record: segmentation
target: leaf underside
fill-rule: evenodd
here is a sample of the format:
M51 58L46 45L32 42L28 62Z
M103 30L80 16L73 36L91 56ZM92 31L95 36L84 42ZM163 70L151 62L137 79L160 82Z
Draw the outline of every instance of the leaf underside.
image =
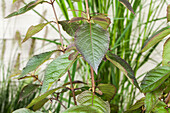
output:
M97 24L92 24L86 23L82 25L78 28L78 29L75 34L75 45L77 49L82 55L87 62L91 65L96 73L97 73L98 67L102 60L109 47L109 33L100 26Z
M126 7L135 15L135 14L132 8L130 2L129 4L128 0L119 0L119 2L120 2Z

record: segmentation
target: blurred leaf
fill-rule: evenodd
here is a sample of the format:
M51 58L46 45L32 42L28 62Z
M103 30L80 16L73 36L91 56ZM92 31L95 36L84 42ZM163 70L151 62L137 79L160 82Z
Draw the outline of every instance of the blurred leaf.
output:
M66 31L69 35L74 37L75 35L76 30L77 30L80 25L78 22L71 23L70 24L68 20L64 20L66 21L59 21L59 24L61 24L64 31Z
M166 66L170 66L170 38L169 37L165 43L164 43L163 56L162 54L163 60L162 61L162 65Z
M21 35L19 31L16 31L15 38L18 42L19 47L21 48Z
M30 110L30 109L25 108L21 108L12 112L13 113L42 113L44 112L37 111L35 112Z
M71 0L75 2L80 2L80 0Z
M132 8L130 2L129 4L128 0L119 0L119 2L120 2L126 7L135 15L135 14Z
M69 108L65 111L62 113L101 113L101 112L97 110L94 106L87 106L81 105L79 106L74 106L70 108Z
M98 111L98 113L110 113L110 107L109 103L102 100L102 99L95 95L93 95L93 93L89 91L86 91L82 92L79 96L78 94L77 101L82 105L88 106L87 109L90 105L91 107L93 102L93 107L97 109Z
M110 40L108 31L104 30L102 27L97 24L92 24L86 23L82 25L81 25L77 31L76 30L75 37L75 44L77 49L88 63L92 66L95 72L97 73L98 67L102 60L109 47L109 40Z
M146 51L147 50L151 47L158 43L160 41L165 37L170 34L170 26L166 27L158 31L154 34L147 40L145 42L142 48L142 52Z
M22 42L23 43L33 36L34 35L42 30L46 25L50 23L51 22L46 22L48 23L41 23L35 26L31 26L28 30L25 37Z
M69 60L73 60L77 57L78 53L77 51L72 53L71 53L68 58Z
M170 3L167 7L167 22L169 22L170 20Z
M24 67L21 74L18 78L24 77L25 75L32 71L36 69L43 63L50 58L52 54L54 51L50 51L48 52L42 53L34 56L30 59L26 65L25 69Z
M109 52L107 52L106 57L112 64L113 62L113 66L114 65L122 71L130 81L131 83L135 85L139 90L140 88L136 79L133 71L129 64L127 62L116 55Z
M102 15L96 15L98 16L93 16L92 19L94 22L94 23L99 24L102 28L106 30L109 26L111 22L110 20L111 19L107 17Z
M111 84L100 84L96 87L104 94L102 96L104 100L111 101L116 93L117 90L115 86Z
M166 109L164 108L168 106L163 102L159 100L158 99L158 104L153 108L152 112L155 113L168 113Z
M40 3L46 2L42 0L34 0L36 1L32 1L25 6L20 9L17 11L12 13L5 17L6 18L8 18L22 14L32 9L37 5ZM15 2L15 1L14 0L14 2Z
M19 100L20 101L25 98L27 97L35 91L40 85L36 84L29 84L25 86L24 86L20 93Z
M82 17L74 17L68 22L71 23L79 21L86 19Z
M144 97L139 100L126 111L125 113L129 113L132 112L133 113L134 110L136 110L144 105L145 97Z
M44 93L45 92L51 87L52 83L56 81L63 76L72 65L75 61L77 59L71 60L68 59L68 58L71 53L71 52L67 53L66 53L58 57L50 63L46 69L45 76L44 75L43 85L41 91L41 93Z
M33 106L33 110L35 111L40 109L40 108L44 106L44 105L49 99L46 98L38 102Z
M150 92L154 90L159 87L163 82L164 84L164 82L168 77L169 79L170 73L170 67L166 66L162 66L158 67L148 72L142 81L141 85L141 89L143 93Z
M29 108L39 102L44 99L48 96L55 92L55 91L60 89L65 87L59 87L48 91L41 95L31 101L31 103L25 108Z

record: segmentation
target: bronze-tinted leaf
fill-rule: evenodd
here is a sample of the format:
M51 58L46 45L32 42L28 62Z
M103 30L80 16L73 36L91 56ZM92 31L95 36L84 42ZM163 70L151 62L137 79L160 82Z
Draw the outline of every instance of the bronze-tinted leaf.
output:
M70 23L79 21L84 20L86 19L82 17L74 17L68 22Z
M126 7L135 15L135 14L132 8L130 2L129 4L128 0L118 0Z

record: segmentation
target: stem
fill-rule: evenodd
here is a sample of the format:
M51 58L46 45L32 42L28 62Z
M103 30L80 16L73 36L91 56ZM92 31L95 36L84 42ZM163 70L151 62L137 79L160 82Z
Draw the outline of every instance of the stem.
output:
M70 80L71 90L72 92L75 105L77 105L76 98L75 99L75 94L73 85L70 73L69 69L68 71L68 75Z
M92 107L93 105L93 100L95 93L95 87L94 74L93 69L90 65L91 70L91 74L92 86L93 97L92 100Z
M87 16L88 21L90 21L89 8L88 4L88 0L85 0L86 4L86 8Z
M52 1L53 0L49 0L51 1L51 3L53 10L56 20L56 22L58 26L59 33L60 37L61 47L64 51L63 41L60 28L58 21L57 15L55 10L54 5L54 0Z

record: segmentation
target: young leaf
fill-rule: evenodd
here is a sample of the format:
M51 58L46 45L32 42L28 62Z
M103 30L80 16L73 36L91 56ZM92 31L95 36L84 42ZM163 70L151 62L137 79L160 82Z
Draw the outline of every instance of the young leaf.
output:
M133 71L129 64L127 62L116 55L115 54L111 54L109 51L106 55L106 58L118 68L123 72L130 81L132 83L139 89L140 89L140 88L136 79Z
M119 2L120 2L126 7L135 15L135 14L132 8L130 2L129 4L128 0L119 0Z
M40 96L39 96L31 101L31 103L25 108L29 108L39 102L46 98L48 96L55 92L55 91L60 89L64 87L59 87L54 89L53 89L46 92Z
M44 105L49 99L46 98L38 102L33 106L33 110L35 111L40 109L40 108L44 106Z
M18 78L24 77L25 75L32 71L36 69L43 63L50 58L52 54L54 51L50 51L48 52L42 53L34 56L30 59L26 65L25 69L24 67L21 74Z
M19 109L18 109L12 112L13 113L42 113L44 112L37 111L35 112L30 110L30 109L25 108L21 108Z
M69 35L74 37L75 35L75 33L78 28L80 24L77 22L71 23L70 24L68 20L64 20L66 21L59 21L59 25L60 23L64 31L66 31Z
M167 8L167 22L169 22L170 20L170 5L168 5Z
M75 61L77 59L71 60L68 59L68 58L71 53L71 52L64 54L58 57L50 63L46 69L46 70L44 78L43 85L41 91L41 93L43 93L47 91L47 89L49 89L51 87L52 83L56 81L63 76L72 65Z
M6 18L8 18L22 14L32 9L37 5L40 3L42 3L46 1L38 0L39 1L36 0L34 1L33 1L28 4L17 11L12 13L5 17Z
M170 26L166 27L160 30L154 34L147 40L145 42L142 48L142 52L146 51L147 50L151 47L158 43L160 41L165 37L170 34Z
M142 81L141 85L141 89L143 93L150 92L154 90L160 86L168 77L169 79L170 73L170 67L166 66L161 66L159 67L158 67L148 72Z
M109 47L109 33L100 26L96 24L92 24L86 23L82 25L81 25L77 31L76 30L75 37L75 43L76 47L80 53L81 53L84 58L93 68L96 73L97 73L98 67L102 60Z
M102 96L104 100L111 101L116 93L117 90L115 86L111 84L100 84L96 87L102 92Z
M79 21L86 19L82 17L74 17L68 22L71 23Z
M162 65L166 66L170 66L170 52L169 54L170 50L170 38L168 38L166 42L164 44L163 54L162 59L163 57L162 64Z
M99 24L102 28L106 30L109 26L111 22L110 20L111 19L107 17L102 15L96 15L98 16L93 16L92 19L94 22L94 23Z
M81 105L79 106L74 106L70 108L69 108L65 111L62 113L103 113L101 112L93 106L87 106ZM88 109L87 110L87 108L88 108Z
M23 86L25 87L21 90L19 98L19 101L27 97L37 89L40 85L36 84L29 84L25 86Z
M31 37L42 30L46 25L50 23L50 22L46 23L41 23L35 26L31 26L28 30L24 39L22 42L23 43L29 39Z

